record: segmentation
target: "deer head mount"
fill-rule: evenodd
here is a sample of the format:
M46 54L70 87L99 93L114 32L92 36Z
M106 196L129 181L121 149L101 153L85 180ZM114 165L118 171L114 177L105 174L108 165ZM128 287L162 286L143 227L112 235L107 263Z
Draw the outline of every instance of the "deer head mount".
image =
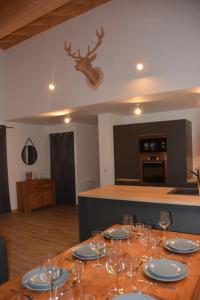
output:
M66 41L64 48L68 56L70 56L75 59L76 65L75 64L75 69L82 72L86 77L88 83L91 87L95 89L99 87L99 86L102 82L103 78L103 74L102 70L98 67L94 67L92 66L92 62L94 61L97 56L96 50L102 43L105 32L104 31L102 26L100 34L97 29L96 31L97 41L96 43L92 42L96 45L91 50L89 45L88 50L86 55L81 57L80 50L79 48L77 52L74 52L73 50L70 42L68 47Z

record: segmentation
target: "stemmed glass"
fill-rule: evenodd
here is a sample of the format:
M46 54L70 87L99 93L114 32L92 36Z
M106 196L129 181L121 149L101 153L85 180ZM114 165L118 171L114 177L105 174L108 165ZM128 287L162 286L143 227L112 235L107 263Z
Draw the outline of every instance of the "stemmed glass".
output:
M61 277L62 273L62 269L59 268L57 264L56 258L53 258L50 254L47 259L43 262L41 269L41 276L44 281L49 284L51 288L50 291L51 291L49 300L56 300L56 295L54 298L54 282L58 280Z
M132 290L135 292L139 293L140 291L135 285L134 283L136 275L138 271L140 263L140 259L138 257L126 256L125 259L126 271L126 275L132 279L131 281L132 285Z
M160 215L159 223L158 224L162 227L163 231L163 241L166 237L166 230L169 226L171 223L171 216L169 211L167 210L161 210Z
M151 225L146 225L146 223L143 227L141 236L139 238L140 243L145 246L149 248L150 246L151 248L151 241L152 229ZM143 260L150 260L153 258L150 256L146 255L142 255Z
M83 276L84 271L85 267L85 266L84 262L79 260L75 260L73 264L72 271L72 273L74 274L74 278L78 284L79 283L80 283Z
M128 238L127 242L129 246L131 244L130 237L131 233L132 235L133 229L133 217L130 215L124 215L123 218L123 227L128 233Z
M106 265L106 269L108 273L115 276L116 280L114 288L110 289L108 292L109 295L115 296L123 293L123 288L121 287L119 287L118 281L118 277L119 273L123 271L125 268L125 263L124 256L119 253L114 252L110 251L111 252L107 254Z
M104 267L104 265L100 263L100 255L105 253L106 251L106 244L103 235L101 231L96 231L92 233L92 241L90 242L90 246L92 250L96 253L98 257L97 264L95 264L92 266L96 268L100 268Z

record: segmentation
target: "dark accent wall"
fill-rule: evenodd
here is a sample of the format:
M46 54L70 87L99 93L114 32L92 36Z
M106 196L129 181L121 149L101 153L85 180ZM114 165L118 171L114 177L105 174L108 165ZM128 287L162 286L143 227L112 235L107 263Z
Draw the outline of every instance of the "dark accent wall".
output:
M191 122L187 120L184 119L178 120L155 122L123 125L114 126L114 151L115 173L115 178L141 179L139 155L139 137L142 135L152 135L158 136L167 135L167 177L166 184L179 185L185 184L188 178L191 176L189 171L192 167L192 135ZM117 184L121 183L116 180ZM129 186L132 182L128 182Z

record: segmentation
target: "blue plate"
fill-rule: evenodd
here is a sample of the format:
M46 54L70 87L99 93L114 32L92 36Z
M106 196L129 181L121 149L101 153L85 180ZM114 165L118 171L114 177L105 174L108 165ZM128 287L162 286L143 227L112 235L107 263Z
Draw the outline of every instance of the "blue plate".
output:
M131 293L129 294L125 294L114 297L113 300L156 300L156 299L150 296L145 294Z
M156 279L154 280L165 281L178 281L184 278L188 275L188 269L183 264L184 271L179 275L172 277L167 277L155 274L149 269L149 263L148 263L144 265L143 270L145 274L151 278Z
M98 255L91 249L90 244L85 244L75 249L74 253L73 251L73 256L79 259L84 260L94 260L98 258ZM107 253L101 253L100 256L101 257L105 255Z
M166 241L165 239L164 246L167 250L168 250L172 252L185 254L190 253L196 252L200 250L200 244L196 243L197 244L196 248L189 250L177 250L173 248L170 246L170 241L172 240L168 239Z
M51 288L50 284L44 283L46 282L42 279L41 272L41 268L37 268L28 272L23 276L22 281L23 286L27 288L28 289L38 291L47 291L51 289ZM63 285L68 279L69 275L67 270L66 269L62 269L62 273L60 278L54 282L54 288L57 288Z
M148 268L150 272L157 276L159 276L167 278L175 278L178 276L180 276L185 273L185 266L181 263L174 260L162 259L153 259L155 260L151 260L148 264Z
M188 251L193 250L198 247L198 243L195 242L195 241L187 239L181 238L175 238L173 239L169 239L168 242L169 247L171 247L173 249L180 251Z
M126 239L131 236L133 235L131 234L126 230L122 228L116 228L118 229L113 229L107 230L104 234L104 235L106 238L115 239Z

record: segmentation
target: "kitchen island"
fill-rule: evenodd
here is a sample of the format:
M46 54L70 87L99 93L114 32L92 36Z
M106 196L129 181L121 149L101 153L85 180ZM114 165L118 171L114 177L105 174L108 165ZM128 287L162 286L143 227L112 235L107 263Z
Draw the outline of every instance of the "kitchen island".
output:
M78 208L79 210L79 236L81 241L89 237L92 231L99 229L101 230L114 224L123 222L123 215L128 214L133 215L135 222L142 222L147 224L151 224L154 228L159 228L158 223L160 212L160 210L165 209L170 210L172 218L172 223L169 228L171 231L175 231L196 234L200 234L200 196L190 195L182 195L168 194L174 187L130 186L112 185L101 188L86 191L79 194Z

